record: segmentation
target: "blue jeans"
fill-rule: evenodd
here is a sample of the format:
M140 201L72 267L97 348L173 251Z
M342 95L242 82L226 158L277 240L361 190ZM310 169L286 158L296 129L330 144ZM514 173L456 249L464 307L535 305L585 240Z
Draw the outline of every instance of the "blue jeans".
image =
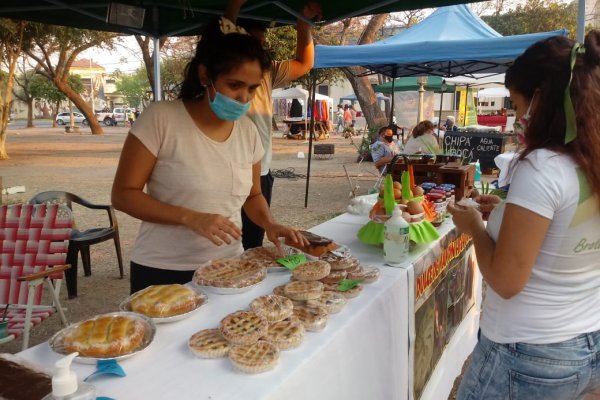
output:
M474 350L471 363L463 377L457 396L458 400L491 400L495 399L558 400L583 399L583 394L600 388L599 358L600 354L600 331L592 333L583 334L563 342L542 345L522 343L502 344L493 342L480 333L479 341Z

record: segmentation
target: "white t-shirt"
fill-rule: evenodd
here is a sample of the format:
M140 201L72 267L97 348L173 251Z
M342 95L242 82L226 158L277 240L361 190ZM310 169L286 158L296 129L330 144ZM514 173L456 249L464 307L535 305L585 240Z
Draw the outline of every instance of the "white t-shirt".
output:
M249 118L243 117L234 123L234 127L228 139L220 143L209 138L196 126L181 100L154 103L140 115L131 131L157 159L146 187L147 194L162 202L207 213L220 214L228 218L241 228L241 208L252 188L252 166L261 160L264 152L256 127ZM241 241L234 241L229 245L216 246L204 237L183 226L151 223L143 221L132 254L132 260L139 264L156 268L175 270L191 270L211 259L238 256L243 251Z
M569 339L583 333L592 332L600 329L600 217L598 197L591 195L588 183L581 170L569 156L544 149L534 151L516 165L507 197L506 202L523 207L551 220L543 245L533 267L529 280L523 290L511 299L505 300L489 287L486 295L482 319L480 325L483 334L495 342L504 343L524 342L538 344L554 343ZM491 213L486 229L493 240L497 240L504 211L504 202Z
M436 154L440 152L439 146L437 140L437 138L430 134L424 134L416 138L411 135L405 145L402 153L409 154L414 154L419 152L429 154Z

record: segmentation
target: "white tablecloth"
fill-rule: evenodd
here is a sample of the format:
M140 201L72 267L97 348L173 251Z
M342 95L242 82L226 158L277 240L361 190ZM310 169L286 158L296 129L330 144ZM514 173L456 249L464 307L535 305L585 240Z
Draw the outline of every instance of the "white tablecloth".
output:
M195 357L187 348L187 339L198 330L217 327L220 320L227 314L236 310L245 309L253 298L271 292L272 288L289 280L289 273L270 273L267 280L249 292L236 295L223 295L209 294L209 302L189 318L175 323L158 325L155 340L149 347L133 357L119 362L128 375L124 378L100 377L90 382L97 386L98 395L119 399L329 399L409 399L409 326L411 319L408 314L410 307L409 275L406 269L383 266L381 249L360 243L356 238L356 232L366 221L366 217L345 214L312 229L316 233L334 238L337 242L347 245L363 264L380 266L381 278L373 284L364 285L363 293L358 297L350 300L341 313L331 315L327 327L321 332L307 332L304 343L297 349L282 352L279 365L272 371L256 375L248 375L238 372L227 359L208 360ZM434 374L431 380L436 386L429 391L438 397L459 372L465 355L458 359L453 358L444 365L438 364L437 370L441 370L441 377ZM59 356L51 351L46 342L20 353L21 357L50 371ZM81 379L93 372L94 366L74 363L74 369ZM469 353L474 343L473 338L456 338L463 353ZM416 251L412 256L416 258L423 252ZM437 389L440 380L442 389Z

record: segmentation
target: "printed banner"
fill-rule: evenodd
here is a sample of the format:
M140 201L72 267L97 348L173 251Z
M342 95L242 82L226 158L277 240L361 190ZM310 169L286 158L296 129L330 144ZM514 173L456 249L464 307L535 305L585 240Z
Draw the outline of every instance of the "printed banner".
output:
M458 116L456 124L460 126L477 125L477 115L476 102L474 92L472 88L468 88L468 94L466 89L457 89L457 93L460 93L459 98L459 103ZM466 117L467 117L465 122L465 110L466 112Z

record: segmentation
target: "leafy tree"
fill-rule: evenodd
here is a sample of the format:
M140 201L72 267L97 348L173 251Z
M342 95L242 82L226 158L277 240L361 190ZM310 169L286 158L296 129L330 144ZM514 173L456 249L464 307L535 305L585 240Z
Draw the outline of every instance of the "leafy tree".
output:
M138 107L140 104L140 99L146 98L146 93L150 88L145 69L143 68L139 68L132 74L127 75L123 74L119 74L115 85L118 91L125 99L130 107Z
M38 66L31 68L27 62L27 58L23 56L20 66L20 73L15 76L15 86L13 89L13 93L14 97L27 104L27 123L26 127L30 128L34 127L33 122L33 104L34 96L30 93L29 86L32 79L39 68Z
M21 21L14 21L6 19L0 19L0 59L6 66L7 72L0 74L0 160L8 159L9 157L6 151L6 141L8 120L10 116L10 110L12 102L12 95L14 83L14 78L18 59L22 51L26 23Z
M39 73L47 77L61 92L65 94L84 115L89 122L92 134L104 134L96 118L91 107L69 84L70 68L80 53L89 48L96 47L113 49L113 40L118 36L114 33L86 30L67 27L48 25L31 22L28 26L31 46L25 52L41 66Z
M577 13L578 7L577 2L565 3L554 0L527 0L525 4L518 5L514 9L502 14L498 13L493 15L486 16L482 16L482 19L498 32L505 36L539 32L554 30L565 28L569 31L569 36L575 39L577 22Z
M29 84L29 92L33 98L46 100L47 102L55 105L54 108L52 118L53 127L56 127L56 116L59 111L60 103L67 99L66 95L62 92L46 77L37 73L32 78ZM70 75L68 78L68 83L74 92L79 94L83 92L84 88L80 75Z
M135 35L135 38L139 46L142 53L142 57L144 64L148 82L152 91L154 100L156 100L156 93L154 93L154 84L155 80L154 71L154 41L152 37L147 36ZM159 40L159 51L163 48L168 39L167 37L160 37Z

